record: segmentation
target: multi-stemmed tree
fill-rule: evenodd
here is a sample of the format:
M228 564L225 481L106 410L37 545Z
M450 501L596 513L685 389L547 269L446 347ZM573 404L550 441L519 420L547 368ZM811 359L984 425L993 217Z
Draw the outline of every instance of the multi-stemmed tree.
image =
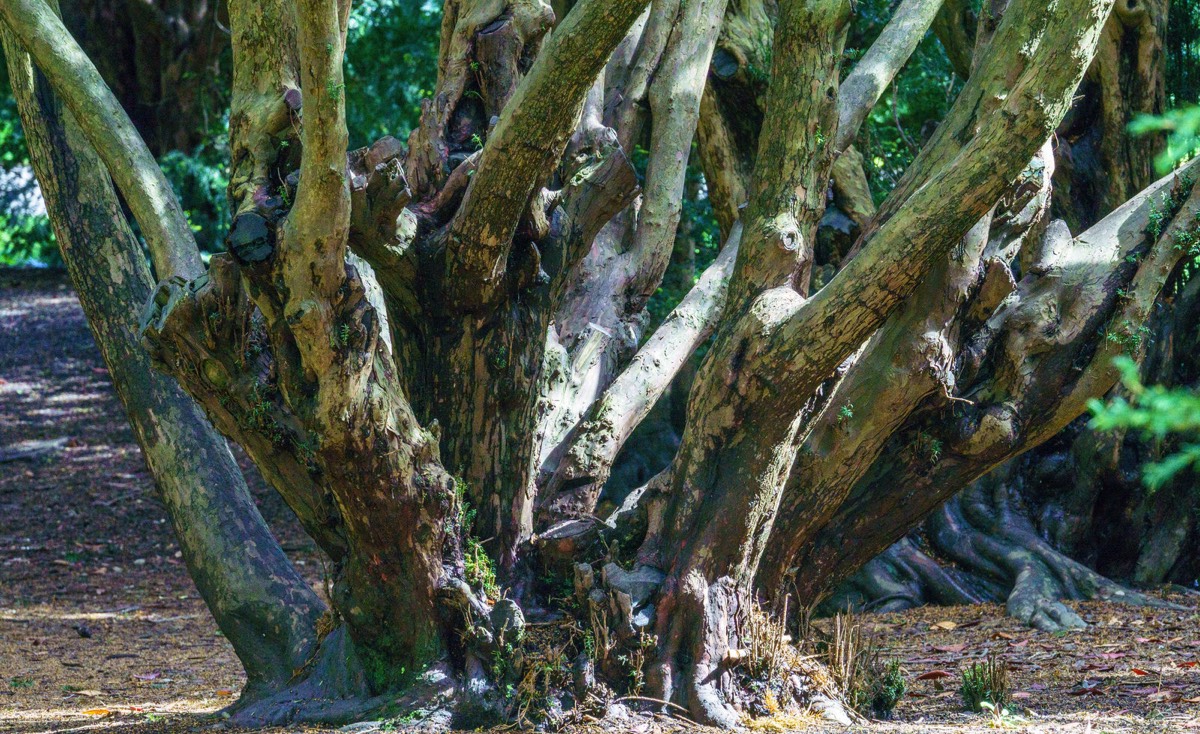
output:
M1193 240L1200 203L1186 174L1161 180L1076 237L1048 217L1051 139L1092 59L1114 0L1000 0L986 4L970 49L956 48L970 78L887 202L873 212L851 144L862 120L939 13L938 0L904 0L871 49L843 74L843 42L854 15L850 0L446 0L436 89L406 146L392 137L348 152L342 69L349 0L229 2L233 47L228 252L203 263L182 213L147 148L47 0L6 0L0 7L11 77L63 254L172 516L196 584L247 670L249 683L235 708L242 721L356 718L381 707L454 709L500 697L518 667L526 616L574 615L586 629L575 693L631 684L709 724L736 725L760 603L808 602L904 535L944 500L1001 462L1045 441L1115 383L1112 356L1142 349L1137 331ZM645 333L644 307L666 270L679 222L686 164L695 135L726 242L720 256L655 332ZM594 517L601 490L625 442L700 344L709 342L687 402L686 428L672 464L605 518ZM219 432L242 446L332 563L329 600L319 600L290 567L256 512L227 450L180 387ZM862 224L854 246L816 258L814 237L831 191ZM155 286L112 186L132 211L152 258Z

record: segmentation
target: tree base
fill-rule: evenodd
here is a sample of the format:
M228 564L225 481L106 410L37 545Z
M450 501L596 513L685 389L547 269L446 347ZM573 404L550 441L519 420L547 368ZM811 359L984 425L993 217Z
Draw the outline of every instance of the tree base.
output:
M740 639L741 648L725 646L716 658L693 657L686 651L672 656L675 687L663 690L663 663L669 650L682 651L649 632L658 617L651 602L663 579L661 572L641 565L629 571L609 562L598 575L586 563L575 566L574 593L553 598L554 604L526 604L535 619L527 621L518 605L506 598L491 605L458 586L444 591L449 607L468 604L474 622L460 631L461 644L397 691L373 695L363 666L342 626L328 635L311 661L292 684L279 691L246 691L238 702L222 713L231 724L248 728L300 724L345 725L356 734L387 730L440 731L473 729L510 723L558 727L600 720L624 727L640 718L665 715L692 722L732 729L755 717L812 712L845 726L862 720L839 699L836 686L825 668L795 648L783 629L755 607L746 614L729 615L730 607L707 604L704 629L690 627L692 617L677 605L675 613L660 619L687 633L687 649L717 649L716 640ZM722 583L708 597L721 599ZM736 619L737 635L727 635Z

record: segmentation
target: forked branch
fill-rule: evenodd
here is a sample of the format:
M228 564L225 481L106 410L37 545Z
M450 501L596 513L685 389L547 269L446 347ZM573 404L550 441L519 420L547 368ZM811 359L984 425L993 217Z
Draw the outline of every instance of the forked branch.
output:
M487 300L503 278L516 227L530 199L557 164L594 80L649 0L585 0L573 8L562 21L506 105L483 150L478 169L451 224L447 247L447 279L461 307L467 310Z

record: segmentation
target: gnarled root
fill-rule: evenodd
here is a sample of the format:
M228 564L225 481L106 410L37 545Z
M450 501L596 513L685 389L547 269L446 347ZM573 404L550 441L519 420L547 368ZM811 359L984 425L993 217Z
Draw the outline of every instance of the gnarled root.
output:
M1063 554L1040 535L1019 497L1019 475L1002 468L972 485L940 507L923 525L930 552L955 564L951 569L916 547L912 539L904 539L872 561L839 591L834 603L859 602L862 607L891 611L930 602L950 604L1005 600L1008 614L1035 628L1050 632L1087 626L1085 622L1064 601L1094 599L1149 606L1166 606L1164 602L1120 585Z
M1086 627L1085 623L1063 600L1101 599L1158 607L1162 602L1125 588L1062 554L1039 536L1028 516L1022 509L1005 472L1000 471L976 483L944 505L927 523L927 531L935 548L973 572L1011 585L1007 600L1007 610L1010 615L1035 628L1047 631Z
M820 713L824 718L847 726L861 719L842 703L825 670L792 647L782 627L769 621L728 576L709 585L698 571L685 574L677 588L667 588L661 597L659 619L659 654L647 677L652 694L687 707L696 722L729 729L740 725L751 711L762 706L748 684L755 680L765 683L776 703L785 708L806 708Z
M896 543L864 566L821 605L820 611L831 613L851 607L881 613L900 611L929 604L948 605L983 603L1003 600L1003 587L987 580L944 565L922 551L914 540L907 537Z

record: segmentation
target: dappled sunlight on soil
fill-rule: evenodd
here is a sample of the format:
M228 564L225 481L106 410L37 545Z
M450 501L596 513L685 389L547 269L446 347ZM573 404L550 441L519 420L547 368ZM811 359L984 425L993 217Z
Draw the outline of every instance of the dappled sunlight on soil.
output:
M0 448L57 442L54 448L30 458L0 463L0 732L199 732L221 726L220 710L236 699L244 680L240 667L187 576L167 520L75 300L58 275L15 278L0 272ZM982 732L1003 729L1038 733L1163 732L1200 731L1200 621L1194 596L1174 595L1181 609L1149 610L1102 603L1072 605L1092 627L1060 636L1032 631L1003 616L1001 606L934 608L863 618L885 658L899 660L910 688L890 722L872 723L863 732ZM963 669L991 654L1006 660L1015 693L1013 716L1001 721L963 712L957 691ZM314 588L323 588L320 559L280 501L251 473L251 486L284 547ZM581 723L577 732L628 731L648 734L696 729L678 720L655 717L617 728L607 723ZM813 717L754 722L754 731L845 731ZM286 732L329 730L289 727Z

